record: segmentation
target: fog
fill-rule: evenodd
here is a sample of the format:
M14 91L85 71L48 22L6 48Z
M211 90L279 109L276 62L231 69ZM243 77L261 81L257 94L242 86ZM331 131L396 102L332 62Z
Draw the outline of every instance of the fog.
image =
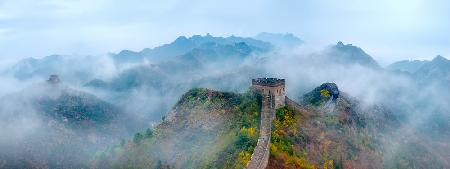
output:
M435 156L433 157L426 155L415 160L422 162L429 162L433 160L427 158L436 158L448 165L449 158L446 154L450 130L449 126L450 122L450 106L447 100L450 100L449 89L447 85L439 85L439 82L429 82L429 85L419 85L411 76L401 73L358 65L346 65L330 63L320 59L316 60L312 57L318 58L325 53L318 51L311 55L303 53L295 54L287 54L281 57L272 57L272 60L268 61L268 72L273 72L276 77L286 78L287 86L287 95L297 99L301 94L309 91L325 82L332 82L337 84L340 90L351 95L361 102L363 107L368 107L371 105L380 105L386 107L393 112L395 116L399 118L401 122L401 127L394 130L391 134L385 133L388 134L388 140L385 140L383 149L385 166L391 167L400 160L399 156L404 156L417 147L426 147L427 151Z
M403 126L392 132L391 139L385 147L386 155L385 160L389 161L399 151L401 144L409 141L436 148L448 148L450 116L450 88L431 82L427 85L420 85L409 75L353 63L335 63L330 60L331 55L327 52L331 46L325 46L320 49L313 49L306 46L300 46L296 48L279 48L268 53L247 55L244 59L238 57L222 58L211 61L205 61L197 67L178 67L184 64L165 62L153 62L150 57L147 61L130 64L117 64L111 59L110 54L94 56L62 56L50 74L58 74L64 87L56 89L46 81L49 74L38 74L31 78L19 79L12 74L13 65L2 65L0 79L0 134L0 169L4 160L6 164L20 166L19 158L27 158L26 155L32 155L31 159L51 162L36 162L45 167L57 167L67 162L67 166L78 167L97 152L111 145L117 145L121 139L129 139L133 134L155 126L160 123L162 118L178 100L183 93L194 87L203 87L222 91L243 92L247 90L253 77L274 77L286 79L287 96L297 101L305 93L326 82L336 83L341 91L345 92L359 100L364 106L377 105L385 106L401 119ZM89 93L119 108L123 119L114 122L125 123L126 130L116 130L122 132L105 136L96 136L103 134L86 129L79 130L68 128L65 124L53 119L47 113L36 107L36 101L45 97L56 100L64 90L74 90ZM61 149L78 155L68 156L74 160L60 159L52 152L40 151L49 148L59 153ZM87 85L92 79L99 79L107 83L107 87L94 87ZM436 150L435 154L446 159L444 150ZM75 139L75 141L63 145L60 140Z

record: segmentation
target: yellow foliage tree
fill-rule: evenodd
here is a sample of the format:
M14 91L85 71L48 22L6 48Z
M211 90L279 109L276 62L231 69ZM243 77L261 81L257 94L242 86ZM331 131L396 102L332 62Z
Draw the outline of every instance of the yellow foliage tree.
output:
M327 160L329 161L325 161L323 167L323 169L333 169L334 167L334 161L332 160Z
M320 92L321 96L326 98L330 97L330 92L328 90L322 89Z

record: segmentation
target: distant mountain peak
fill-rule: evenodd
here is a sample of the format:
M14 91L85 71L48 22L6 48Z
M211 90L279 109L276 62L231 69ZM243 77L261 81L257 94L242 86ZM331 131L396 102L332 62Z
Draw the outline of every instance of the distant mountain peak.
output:
M439 55L419 68L413 75L421 84L426 84L436 82L446 85L450 82L450 75L449 77L450 71L450 60L447 59L440 55Z
M113 54L114 61L119 64L122 63L137 63L141 62L146 59L152 62L157 63L176 60L179 56L191 53L199 50L199 48L203 49L210 48L217 48L222 45L221 53L230 53L233 47L240 47L246 50L243 51L250 51L265 53L263 52L269 52L273 46L268 42L263 41L251 38L239 37L235 36L223 37L216 37L208 33L205 35L194 35L190 37L183 36L179 36L176 40L170 43L166 44L153 48L146 48L139 52L123 51L118 54ZM210 51L213 49L207 49ZM242 42L246 44L240 43ZM249 53L251 52L244 52Z
M431 61L434 62L444 62L448 61L446 58L440 55L438 55Z
M413 73L414 73L418 70L425 64L431 62L427 60L402 60L400 61L395 62L391 64L387 67L387 68L391 70L404 72Z
M176 43L181 43L189 41L190 40L186 37L184 36L180 36L172 43L178 44Z
M336 43L336 47L342 47L340 48L345 47L351 47L358 48L360 47L354 46L352 45L354 44L345 44L341 41L338 41L337 45Z
M330 50L328 50L328 56L327 58L331 61L336 63L351 64L358 64L371 67L374 68L379 68L378 64L372 57L359 47L352 44L345 44L341 41L340 41L335 45L331 46Z
M276 46L281 47L295 47L303 44L304 42L303 40L295 36L294 34L290 33L274 33L262 32L255 36L256 40L257 39L271 43Z
M119 55L125 55L136 54L136 52L129 50L125 49L125 50L120 51Z

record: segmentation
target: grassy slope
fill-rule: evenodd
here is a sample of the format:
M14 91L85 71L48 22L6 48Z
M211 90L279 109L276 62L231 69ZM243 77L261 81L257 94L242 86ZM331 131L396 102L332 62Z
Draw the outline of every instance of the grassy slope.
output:
M277 110L272 133L271 154L268 168L388 168L445 168L445 155L433 154L427 144L414 142L415 139L407 138L402 145L392 145L392 138L397 134L392 132L401 125L401 122L397 121L387 109L377 106L362 108L358 102L343 94L336 101L331 107L327 101L331 97L325 92L321 92L314 95L322 98L308 98L302 103L309 105L302 110L295 110L291 107L284 107ZM422 137L417 140L427 139ZM407 135L412 138L415 135ZM396 154L390 154L393 150ZM433 152L440 152L434 149Z
M278 110L273 131L271 150L270 168L354 168L381 168L381 154L376 148L377 141L369 130L356 124L346 123L336 115L322 114L315 112L297 111L289 107L285 107Z
M272 155L269 164L269 168L381 168L382 155L380 145L380 140L386 137L379 132L385 129L372 121L379 118L383 119L385 123L390 123L390 120L386 120L385 115L379 112L378 109L371 109L367 111L362 110L355 101L341 94L336 100L331 101L331 97L330 92L325 89L319 90L318 88L305 95L302 101L302 105L308 105L302 110L295 110L291 107L285 107L277 110L276 118L273 131L271 150ZM368 114L381 114L376 117L369 117Z
M260 110L260 102L257 96L251 93L239 94L212 91L207 89L193 89L186 93L163 120L163 122L154 129L141 133L137 133L133 139L125 142L118 146L113 147L103 153L93 162L93 166L104 168L221 168L243 168L249 160L258 137L258 129Z

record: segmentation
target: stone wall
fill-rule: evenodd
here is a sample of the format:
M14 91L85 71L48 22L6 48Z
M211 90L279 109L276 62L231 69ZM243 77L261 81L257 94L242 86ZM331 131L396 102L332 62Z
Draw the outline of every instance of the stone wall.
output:
M270 146L269 148L270 143L272 123L272 121L274 117L275 109L273 109L270 105L272 101L273 98L269 97L270 96L266 96L262 98L261 120L260 129L260 136L258 140L257 144L251 157L251 159L247 166L247 169L265 169L268 164L269 159L270 155Z
M270 156L270 140L271 136L272 122L275 116L276 109L284 106L286 101L285 100L285 83L284 79L268 78L261 78L257 79L253 79L251 89L256 92L262 95L262 101L260 129L260 136L258 140L257 144L251 157L251 159L247 166L247 169L263 169L267 167Z
M286 96L285 98L285 102L286 106L288 106L298 111L302 111L304 112L309 111L302 106L298 104L298 103L291 99Z

